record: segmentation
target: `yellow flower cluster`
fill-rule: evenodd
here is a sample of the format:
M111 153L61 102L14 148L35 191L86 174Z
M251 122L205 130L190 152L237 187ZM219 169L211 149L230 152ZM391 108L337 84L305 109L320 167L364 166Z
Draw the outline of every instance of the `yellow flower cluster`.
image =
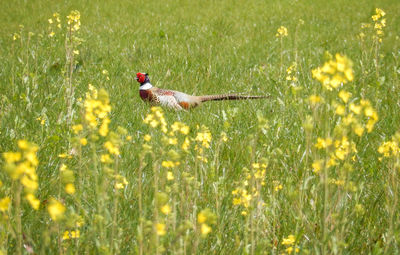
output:
M161 107L155 107L155 106L150 108L152 113L148 114L144 120L143 121L144 123L149 125L153 128L160 126L160 128L163 133L167 133L168 132L167 123L165 120L163 111Z
M69 15L67 17L67 23L70 27L71 31L78 31L80 28L81 23L80 20L80 12L76 10L72 11L71 11Z
M49 27L49 37L54 37L55 33L55 27L58 27L56 28L61 29L61 25L60 14L56 12L56 13L53 14L53 17L48 19Z
M171 126L172 132L180 132L182 134L186 135L188 134L190 130L189 126L186 125L186 124L179 122L174 122Z
M19 140L18 143L19 151L15 152L7 152L3 154L3 159L4 157L6 163L4 168L9 175L13 180L19 180L22 185L23 185L25 193L25 197L32 207L36 210L39 208L40 202L35 196L35 193L38 188L38 178L36 173L36 169L39 162L36 155L38 148L35 144L30 143L25 140Z
M89 83L89 92L86 93L86 98L84 102L85 112L85 119L87 122L89 127L93 129L97 129L100 123L99 134L104 137L108 134L108 125L110 122L108 116L111 110L109 99L107 92L103 88L99 91L93 86ZM74 130L76 132L83 128L79 127L81 126L77 126Z
M198 224L201 224L200 230L202 237L206 237L212 230L213 229L209 226L216 223L216 215L208 209L205 209L198 213L197 220Z
M299 252L299 248L297 247L296 246L296 240L294 235L289 235L287 238L283 238L282 242L283 243L281 244L286 246L285 252L286 251L287 254L291 254L294 250L296 254L297 253Z
M9 208L11 201L12 200L8 197L3 197L5 198L0 199L0 211L3 212L7 212Z
M65 231L62 238L63 240L74 239L79 238L80 236L80 230L75 230L71 231Z
M265 163L253 163L252 166L251 171L245 167L243 170L245 177L245 179L241 185L232 191L232 195L234 196L233 201L233 205L240 205L246 209L242 211L242 215L247 215L247 211L251 205L252 201L260 196L259 190L261 186L265 186L265 179L267 164ZM274 183L274 188L282 189L282 185L279 183ZM253 185L249 184L253 183Z
M330 90L338 88L341 84L345 84L353 80L354 76L352 66L353 66L352 61L345 56L339 55L341 54L336 54L334 60L330 60L321 67L315 68L317 69L312 70L312 74L313 78L317 79L326 89Z
M125 177L118 174L116 175L114 175L114 177L116 181L115 186L114 184L115 189L119 190L122 189L123 189L129 184L126 178Z
M201 143L202 147L208 148L210 147L210 143L212 139L212 137L211 133L207 127L203 125L202 124L200 132L197 133L195 140L196 141Z
M379 146L378 151L381 154L383 154L383 157L397 157L400 153L399 143L400 139L400 134L398 131L392 138L390 141L384 142Z
M382 42L382 38L384 34L383 29L386 25L386 20L387 19L383 18L386 14L382 9L378 8L376 8L375 11L375 15L374 15L371 17L374 23L374 27L375 33L374 38L378 40L379 44L380 43Z
M286 27L282 26L277 29L276 37L280 38L288 36L288 29Z
M292 65L287 68L286 72L287 74L286 79L287 81L291 81L292 83L293 84L297 82L298 81L297 74L297 63L295 62L293 62Z
M65 185L64 188L66 193L71 195L75 193L75 189L74 182L75 178L72 170L68 169L68 167L64 164L63 163L60 167L61 180L64 185Z
M64 217L64 213L66 209L64 205L60 202L55 199L56 198L51 198L49 202L49 204L47 208L48 212L49 213L51 218L55 221L59 221L60 220Z
M372 132L374 126L378 120L378 115L375 109L371 105L371 103L367 100L362 99L358 105L354 102L347 105L347 103L351 97L351 93L341 90L338 95L341 100L346 104L336 103L332 104L335 108L335 114L343 116L342 122L346 127L351 125L352 129L356 135L360 136L364 135L363 134L366 127L368 133ZM367 119L367 123L365 125L365 129L362 124L363 118Z
M324 168L324 166L328 168L334 166L338 165L338 161L343 161L352 153L356 153L357 151L356 147L354 142L349 140L347 136L342 136L341 138L334 140L330 138L322 139L324 138L318 138L315 147L319 149L323 149L327 151L328 157L326 161L322 160L315 160L312 164L313 172L317 173L321 172L319 171Z

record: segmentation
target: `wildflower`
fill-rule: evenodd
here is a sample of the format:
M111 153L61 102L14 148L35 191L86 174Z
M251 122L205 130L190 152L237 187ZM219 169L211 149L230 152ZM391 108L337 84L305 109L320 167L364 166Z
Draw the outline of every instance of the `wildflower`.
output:
M297 80L296 71L297 73L297 63L295 62L293 62L291 66L288 67L286 72L287 72L286 80L288 81L292 81L292 84L296 82Z
M282 189L283 189L283 188L282 184L278 181L274 181L273 184L274 182L274 189L276 192Z
M286 27L282 26L278 28L276 35L276 37L280 38L288 36L288 31Z
M317 139L317 143L315 145L316 148L320 149L330 147L328 146L332 145L332 141L333 142L331 138L327 138L325 139L318 137Z
M13 163L19 161L21 158L21 153L19 152L7 152L3 153L3 158L5 159L6 163Z
M316 95L311 95L309 98L309 102L314 105L320 102L321 102L321 97Z
M155 224L155 226L157 235L162 236L166 234L166 228L165 224L161 223L159 223Z
M171 171L167 171L167 180L172 181L170 180L174 180L174 177L172 172Z
M202 223L206 222L207 218L204 212L200 212L198 215L197 219L198 221L198 223Z
M74 231L65 231L62 238L64 240L79 238L80 236L80 231L78 230Z
M184 151L187 151L190 145L190 141L188 137L186 137L181 147Z
M120 155L120 153L119 149L116 145L109 141L106 141L104 145L104 146L109 152L111 154L118 155L116 156Z
M362 107L360 105L356 105L353 103L352 102L349 106L349 109L354 113L358 115L361 113Z
M359 136L363 136L362 135L364 131L364 127L363 127L359 124L357 124L353 129L355 133Z
M350 97L351 97L351 93L344 90L342 90L339 92L339 97L344 101L342 102L347 103Z
M283 238L282 244L285 245L293 245L295 242L295 237L294 235L290 235L286 238Z
M201 225L201 232L203 237L207 236L212 230L212 228L206 224L205 223Z
M201 131L197 133L197 135L195 139L196 141L201 142L202 146L208 148L210 147L210 143L212 138L211 134L208 128L204 126L202 126Z
M161 207L161 211L163 214L168 215L171 211L171 207L167 204Z
M115 177L117 181L114 187L117 189L122 189L124 188L129 184L125 177L120 175L116 175Z
M346 57L336 53L334 60L330 60L321 67L315 68L317 69L312 70L312 76L322 84L326 89L331 90L340 86L338 85L345 84L353 80L354 78L352 66L352 62Z
M33 209L38 210L40 205L40 203L39 199L36 198L33 194L29 193L25 196L25 197L32 207Z
M83 126L80 124L76 124L78 125L74 125L72 126L72 130L73 130L75 134L77 134L81 131L83 130Z
M339 115L343 116L345 113L345 106L339 104L339 105L336 106L335 114L336 113L338 115Z
M75 187L72 183L68 183L67 185L66 183L65 190L67 194L71 194L71 195L75 193Z
M10 204L11 201L9 197L5 197L6 198L2 198L0 201L0 211L4 212L8 211Z
M80 144L84 146L88 145L87 144L87 139L85 138L81 138L80 140Z
M323 166L323 160L317 160L313 162L312 165L313 170L315 173L319 173Z
M151 140L151 136L148 134L147 134L142 138L147 142L149 142Z
M50 203L47 208L51 218L55 221L56 221L60 220L63 216L66 209L64 205L55 199L53 198L51 198Z
M113 161L110 156L109 154L102 154L100 157L100 161L103 163L109 164L113 163Z
M76 10L72 11L71 11L69 15L67 17L67 24L71 26L70 27L71 31L78 31L80 28L81 23L80 20L80 12Z

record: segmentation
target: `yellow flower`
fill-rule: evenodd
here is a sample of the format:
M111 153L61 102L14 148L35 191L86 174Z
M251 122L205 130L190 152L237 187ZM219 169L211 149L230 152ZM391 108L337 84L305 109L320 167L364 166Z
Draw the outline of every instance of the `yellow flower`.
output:
M29 147L29 143L25 140L19 140L18 143L18 147L23 150L27 150Z
M336 108L335 113L342 116L345 114L345 106L339 104L339 105L336 106Z
M81 138L80 140L80 144L84 146L88 145L87 144L87 139L85 138Z
M205 214L202 212L201 211L198 215L197 219L199 224L206 222L207 218Z
M310 103L314 105L320 102L321 102L321 97L316 95L311 95L309 98Z
M316 148L320 149L330 147L328 146L332 145L332 141L333 142L331 138L327 138L325 139L318 137L317 139L317 143L315 145Z
M79 238L80 236L80 231L78 230L74 231L65 231L63 235L63 239L62 237L63 240L67 240L71 238L72 239Z
M162 236L166 234L166 228L165 224L161 223L157 223L155 226L157 235Z
M100 161L103 163L109 164L113 163L113 161L110 156L109 154L102 154L100 158Z
M33 194L29 193L24 197L28 200L28 201L32 207L33 209L38 210L40 205L40 200L36 198Z
M123 189L124 187L123 183L116 183L115 186L116 189Z
M323 166L323 160L317 160L313 162L312 165L313 170L315 173L319 173Z
M354 132L359 136L363 136L362 135L364 131L364 127L362 127L362 126L358 124L358 126L357 124L354 128Z
M4 154L3 152L3 157L7 163L13 163L19 161L21 158L21 153L19 152L5 152Z
M202 146L208 148L210 147L210 143L212 138L211 134L208 128L204 126L202 126L202 128L201 132L198 132L196 137L195 140L202 143Z
M276 35L276 37L284 37L288 36L288 31L286 27L282 26L278 28Z
M358 115L361 113L362 107L358 105L358 106L353 103L352 102L349 106L349 109L353 112Z
M83 126L80 124L76 124L78 125L74 125L73 124L72 129L75 134L77 134L81 131L83 130Z
M0 211L4 212L8 211L10 204L11 201L9 197L6 197L0 200Z
M161 165L166 168L171 168L175 166L174 162L170 161L162 161L162 164Z
M188 137L186 137L181 147L184 151L187 151L188 150L190 145L190 141Z
M55 199L51 197L50 202L50 203L47 208L51 218L55 221L57 221L61 219L64 215L64 213L66 209L64 205Z
M295 242L295 237L294 235L290 235L286 238L283 238L282 244L285 245L293 245Z
M70 183L68 183L67 185L66 183L65 190L67 194L71 194L71 195L75 193L75 188L74 184Z
M167 180L172 181L170 180L174 180L174 177L172 172L171 171L167 171Z
M151 140L151 136L148 134L147 134L142 138L147 142L149 142Z
M212 230L212 228L206 224L204 222L201 226L201 232L203 236L203 237L209 234Z
M289 254L291 254L293 251L293 247L291 246L285 249L285 251Z
M344 101L342 102L347 103L350 97L351 97L351 93L344 90L342 90L339 92L339 97Z
M119 148L112 143L113 142L108 141L106 142L105 142L104 146L109 152L111 154L118 155L116 156L120 155L120 153Z
M171 207L167 204L161 207L161 211L163 214L168 215L171 211Z

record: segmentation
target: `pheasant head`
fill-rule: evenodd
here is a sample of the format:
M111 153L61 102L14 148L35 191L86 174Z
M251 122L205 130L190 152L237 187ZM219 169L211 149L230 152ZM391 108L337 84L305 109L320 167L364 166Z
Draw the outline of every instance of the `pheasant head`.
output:
M138 72L136 75L136 79L140 84L141 85L145 84L146 83L150 83L150 79L149 78L148 73L142 73Z

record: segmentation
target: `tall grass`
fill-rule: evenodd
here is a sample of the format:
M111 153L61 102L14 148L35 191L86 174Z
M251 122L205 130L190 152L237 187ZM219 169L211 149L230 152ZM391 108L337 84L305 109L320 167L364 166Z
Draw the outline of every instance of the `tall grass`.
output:
M98 4L75 1L64 3L44 1L29 2L7 1L1 11L0 54L0 135L1 168L0 175L0 254L99 254L287 254L341 254L346 253L399 254L399 109L399 18L400 4L395 1L363 1L349 4L346 0L329 3L307 1L251 2L226 0L193 2L181 1L106 1ZM133 78L137 71L148 72L154 85L200 95L233 92L269 96L267 100L210 102L189 112L176 112L145 104L138 96L138 85Z

